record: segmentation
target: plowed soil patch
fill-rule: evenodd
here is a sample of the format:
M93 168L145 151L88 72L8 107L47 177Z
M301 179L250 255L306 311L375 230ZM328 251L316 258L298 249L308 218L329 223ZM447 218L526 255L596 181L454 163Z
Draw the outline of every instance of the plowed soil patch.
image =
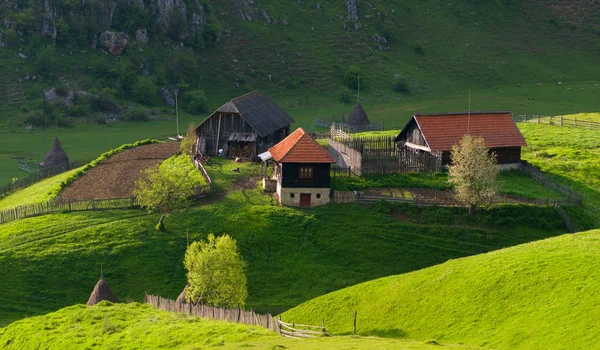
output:
M135 182L140 177L143 170L153 167L170 157L176 154L179 150L179 143L160 143L141 146L121 152L110 158L102 162L87 172L62 191L60 196L62 199L75 200L98 199L131 197Z

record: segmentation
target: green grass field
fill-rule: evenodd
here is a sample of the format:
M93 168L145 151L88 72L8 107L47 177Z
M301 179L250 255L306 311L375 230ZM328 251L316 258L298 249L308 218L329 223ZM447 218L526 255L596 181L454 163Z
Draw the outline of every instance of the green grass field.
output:
M568 186L584 195L583 210L576 208L570 208L569 214L574 217L581 228L588 229L600 227L600 131L593 130L545 125L518 123L519 127L527 141L529 146L523 149L523 159L538 167L552 178Z
M0 271L0 279L12 287L0 289L0 319L5 322L58 309L67 305L84 302L99 273L101 263L104 267L104 273L119 298L141 300L144 291L175 298L186 283L182 261L188 231L191 240L205 239L208 233L229 233L235 238L248 265L249 306L274 312L290 307L322 294L377 277L417 270L459 257L477 254L559 234L565 231L562 222L552 209L523 206L497 208L469 217L465 209L429 207L417 212L409 207L397 207L377 204L367 210L361 205L332 205L306 210L276 206L273 199L255 190L241 190L230 192L231 184L246 176L255 175L258 168L242 163L241 173L233 173L228 169L241 164L226 161L214 163L207 168L215 184L225 196L218 195L207 204L170 215L166 220L167 232L161 233L154 230L158 215L147 215L141 210L65 213L20 220L2 225L0 233L0 265L7 267Z
M91 307L80 305L74 305L46 315L31 318L16 322L5 328L0 328L0 344L9 349L14 348L74 349L87 348L122 349L200 349L207 348L236 349L243 348L272 349L352 349L399 349L413 350L440 349L439 345L407 340L398 340L370 337L327 337L301 340L287 339L261 327L210 320L157 310L148 305L136 304L112 304L108 302L103 302ZM471 349L472 347L444 344L443 348L456 349Z
M600 334L597 324L599 313L597 293L600 279L600 262L597 258L597 252L600 247L600 230L553 238L463 259L452 260L440 265L402 275L386 277L361 284L314 299L282 314L283 320L299 323L315 323L324 318L331 331L338 334L351 334L354 314L356 310L358 334L423 340L434 339L442 343L457 343L501 349L589 349L597 347L597 340Z

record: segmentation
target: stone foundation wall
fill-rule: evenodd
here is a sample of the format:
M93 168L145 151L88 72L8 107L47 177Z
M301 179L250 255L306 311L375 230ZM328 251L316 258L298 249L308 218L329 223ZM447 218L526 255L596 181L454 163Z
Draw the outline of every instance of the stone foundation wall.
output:
M330 188L282 188L278 185L277 191L279 198L280 204L288 206L300 206L300 202L301 194L311 194L310 207L312 207L327 204L330 202Z

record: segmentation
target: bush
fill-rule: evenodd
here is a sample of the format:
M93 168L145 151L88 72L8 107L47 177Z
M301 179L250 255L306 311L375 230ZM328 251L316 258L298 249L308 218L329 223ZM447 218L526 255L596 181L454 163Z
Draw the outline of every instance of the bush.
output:
M351 90L346 87L345 86L340 94L340 101L343 103L349 103L354 97L351 91Z
M425 50L421 43L417 44L416 44L413 49L414 52L419 55L423 55L425 54Z
M127 120L134 121L147 121L148 119L148 113L143 109L134 108L129 110L122 114L122 117Z
M344 81L345 85L349 88L354 89L358 88L360 71L359 67L355 65L352 65L345 71L344 76Z
M188 112L197 114L202 113L208 111L208 100L205 94L205 90L193 90L184 93L184 101L186 106L185 108Z
M407 94L410 92L410 85L408 80L404 77L399 77L394 80L393 85L393 89L394 91L402 93Z
M152 104L157 95L157 88L153 81L148 77L138 77L136 81L132 87L132 94L136 99L138 101L145 104Z

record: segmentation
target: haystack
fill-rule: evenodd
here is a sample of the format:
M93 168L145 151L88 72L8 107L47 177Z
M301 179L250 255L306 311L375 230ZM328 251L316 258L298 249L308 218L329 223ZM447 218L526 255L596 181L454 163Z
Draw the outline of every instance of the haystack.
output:
M366 113L360 103L357 103L351 113L349 114L348 119L348 124L354 126L366 126L370 125L370 122Z
M60 166L65 166L69 165L69 159L67 153L63 150L60 142L57 136L56 136L52 147L45 157L44 162L44 168L48 168Z
M95 286L88 300L87 305L90 306L97 304L101 301L106 300L114 303L118 303L118 300L112 291L110 287L102 276Z
M186 297L186 293L188 289L190 286L188 283L183 290L179 295L176 300L177 303L187 303Z

